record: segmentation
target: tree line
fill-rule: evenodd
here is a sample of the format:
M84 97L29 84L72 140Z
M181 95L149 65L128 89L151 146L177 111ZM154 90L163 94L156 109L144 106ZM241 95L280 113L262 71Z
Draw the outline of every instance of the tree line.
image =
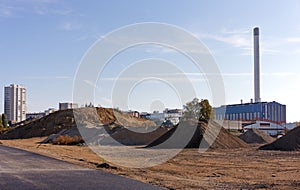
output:
M5 114L3 114L1 115L0 113L0 128L7 128L8 126L8 122L7 118Z

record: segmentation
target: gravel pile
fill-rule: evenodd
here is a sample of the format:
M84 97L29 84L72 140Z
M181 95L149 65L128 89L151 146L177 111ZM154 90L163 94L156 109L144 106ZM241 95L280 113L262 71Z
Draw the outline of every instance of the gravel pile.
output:
M298 126L290 131L285 135L282 137L271 143L260 147L259 149L262 150L271 150L290 151L300 151L300 126Z
M264 144L273 142L275 139L270 136L263 131L262 131L258 129L249 129L248 131L240 135L239 138L243 140L245 142L249 144Z

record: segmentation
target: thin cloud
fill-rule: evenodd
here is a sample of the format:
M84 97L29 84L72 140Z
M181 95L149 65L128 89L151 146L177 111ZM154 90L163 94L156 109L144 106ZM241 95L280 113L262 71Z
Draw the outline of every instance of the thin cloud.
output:
M291 72L275 72L273 73L263 73L263 75L268 75L281 77L294 76L298 74Z
M159 75L161 76L156 76L150 77L148 76L144 78L142 77L114 77L102 78L98 80L101 81L110 81L114 82L119 81L139 81L142 79L149 79L149 81L156 81L154 80L161 81L180 82L190 82L188 81L197 82L202 82L207 80L204 78L193 78L191 77L189 78L177 75L168 75L170 76L163 75Z
M178 53L177 51L171 48L163 47L158 46L158 47L153 48L149 47L145 48L145 52L150 53L164 54L175 53L177 52Z
M102 97L101 100L107 104L112 104L112 100L110 98Z
M293 54L300 55L300 49L297 49L293 51Z
M224 43L229 45L235 48L239 48L242 51L240 55L249 56L253 56L253 41L251 33L251 30L232 30L222 29L220 33L218 34L210 34L204 33L196 35L201 39L209 39ZM261 54L270 55L274 55L282 52L275 48L278 46L268 42L261 42L260 50ZM300 40L300 38L291 38L289 40L294 42Z
M274 49L270 49L262 48L261 46L260 51L260 53L266 55L275 55L281 52L281 51ZM249 47L251 48L242 48L244 51L240 54L242 55L249 56L253 56L254 52L253 51L253 47Z
M251 30L247 29L237 29L229 30L225 28L224 27L221 31L221 33L228 34L247 34L251 32Z
M85 83L93 87L94 88L98 88L96 84L91 81L87 80L83 80Z
M291 38L286 38L286 41L290 43L300 43L300 37L289 37Z
M69 22L65 22L67 23L62 24L60 28L61 30L66 31L72 31L80 29L82 27L78 24L73 23Z
M237 47L250 47L252 43L251 42L251 38L248 38L241 35L236 34L232 35L223 35L207 34L203 33L196 35L201 39L210 39L221 42L232 45L232 46Z
M17 12L24 11L24 8L17 6L9 5L5 5L1 4L3 5L0 4L0 16L3 17L11 17L15 16L16 11Z
M0 2L0 17L10 17L19 16L23 14L28 14L28 13L32 14L43 15L49 14L60 15L64 16L69 14L73 12L73 9L69 8L70 7L61 6L61 2L60 2L56 0L28 0L24 1L18 0L13 1L11 0L4 0Z
M73 77L69 76L27 76L22 78L27 79L29 79L46 80L61 79L73 79Z
M251 72L242 72L240 73L210 73L204 74L206 73L183 73L187 76L197 76L201 77L210 76L215 76L232 77L250 76L252 76L255 74ZM261 75L266 76L275 76L282 77L293 76L297 75L297 73L289 72L274 72L270 73L261 73Z
M60 15L61 15L65 16L70 14L73 13L73 9L69 8L64 8L66 9L58 9L53 11L53 13Z

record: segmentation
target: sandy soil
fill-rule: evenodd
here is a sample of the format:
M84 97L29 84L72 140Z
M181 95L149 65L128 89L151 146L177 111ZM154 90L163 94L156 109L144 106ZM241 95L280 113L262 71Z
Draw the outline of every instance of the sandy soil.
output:
M102 169L113 173L136 179L144 182L153 184L170 189L300 189L300 151L294 152L266 151L258 151L256 145L250 148L226 150L210 151L200 154L197 149L186 149L174 158L165 163L154 167L142 169L135 169L120 167L116 169ZM63 160L91 168L96 168L97 163L101 164L103 159L96 155L86 146L65 146L44 144L42 145L36 144L45 138L31 138L33 139L15 140L0 140L5 145L15 147Z

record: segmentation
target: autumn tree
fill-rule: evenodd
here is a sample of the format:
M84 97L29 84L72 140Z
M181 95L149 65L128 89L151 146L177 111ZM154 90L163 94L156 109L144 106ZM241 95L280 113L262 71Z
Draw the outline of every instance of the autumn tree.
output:
M187 102L186 105L182 106L184 107L184 116L185 118L189 118L201 120L208 120L213 118L213 109L208 100L206 99L201 99L201 101L200 102L198 98L194 98L191 102Z

